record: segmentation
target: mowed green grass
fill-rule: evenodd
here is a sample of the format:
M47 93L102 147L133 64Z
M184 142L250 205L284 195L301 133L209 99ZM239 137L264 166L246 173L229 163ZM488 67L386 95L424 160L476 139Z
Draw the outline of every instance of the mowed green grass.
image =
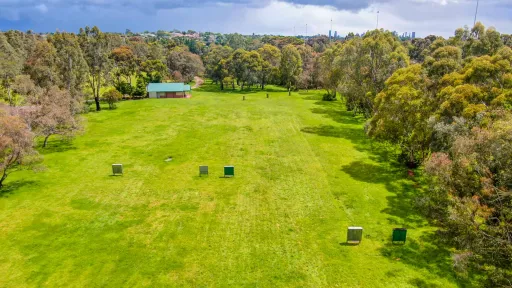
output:
M436 245L433 231L413 206L416 185L402 168L388 164L393 157L365 137L362 119L353 117L340 102L321 102L321 92L287 93L276 88L270 88L270 100L265 97L267 92L219 93L214 86L205 86L190 99L150 99L120 103L117 110L86 114L86 132L69 144L53 137L44 153L46 172L25 171L12 174L0 199L0 287L417 287L451 287L459 284L451 273L449 252ZM364 238L359 246L346 245L346 226L364 226ZM391 245L391 230L396 227L410 228L406 245ZM125 176L111 177L112 163L124 163ZM224 165L234 165L236 176L231 179L222 178ZM198 165L209 165L209 177L198 177ZM170 156L174 157L172 162L163 161Z

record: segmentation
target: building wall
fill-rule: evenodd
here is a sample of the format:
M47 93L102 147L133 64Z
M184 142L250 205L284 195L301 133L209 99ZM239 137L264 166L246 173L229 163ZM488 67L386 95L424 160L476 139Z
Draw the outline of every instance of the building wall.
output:
M185 97L187 93L185 92L149 92L149 98L185 98Z

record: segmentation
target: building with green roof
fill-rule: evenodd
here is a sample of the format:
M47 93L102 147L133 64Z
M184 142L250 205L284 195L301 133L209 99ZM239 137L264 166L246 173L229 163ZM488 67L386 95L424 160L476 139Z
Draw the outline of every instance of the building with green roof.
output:
M149 98L190 98L191 86L183 83L150 83L147 87L147 91L149 95Z

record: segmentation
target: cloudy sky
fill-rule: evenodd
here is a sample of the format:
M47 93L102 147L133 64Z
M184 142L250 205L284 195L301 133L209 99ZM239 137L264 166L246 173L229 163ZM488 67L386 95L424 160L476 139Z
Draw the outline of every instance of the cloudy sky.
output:
M364 32L377 26L377 11L379 11L379 27L402 33L415 31L418 36L423 37L431 34L451 36L456 28L472 24L476 7L476 0L0 0L0 30L16 29L23 30L31 29L38 32L64 31L75 32L81 27L98 25L101 30L123 32L127 29L135 31L177 30L209 31L226 33L235 32L246 34L276 34L285 35L306 34L306 23L308 28L308 35L329 33L331 17L333 21L333 29L344 35L349 32ZM483 22L485 26L495 26L499 32L512 34L512 0L480 0L478 20Z

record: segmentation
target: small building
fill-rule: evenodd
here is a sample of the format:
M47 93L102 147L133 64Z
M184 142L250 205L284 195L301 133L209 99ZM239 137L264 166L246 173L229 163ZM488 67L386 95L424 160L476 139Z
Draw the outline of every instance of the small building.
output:
M149 95L149 98L189 98L191 97L190 93L191 89L191 85L186 85L183 83L150 83L147 87L147 91Z

